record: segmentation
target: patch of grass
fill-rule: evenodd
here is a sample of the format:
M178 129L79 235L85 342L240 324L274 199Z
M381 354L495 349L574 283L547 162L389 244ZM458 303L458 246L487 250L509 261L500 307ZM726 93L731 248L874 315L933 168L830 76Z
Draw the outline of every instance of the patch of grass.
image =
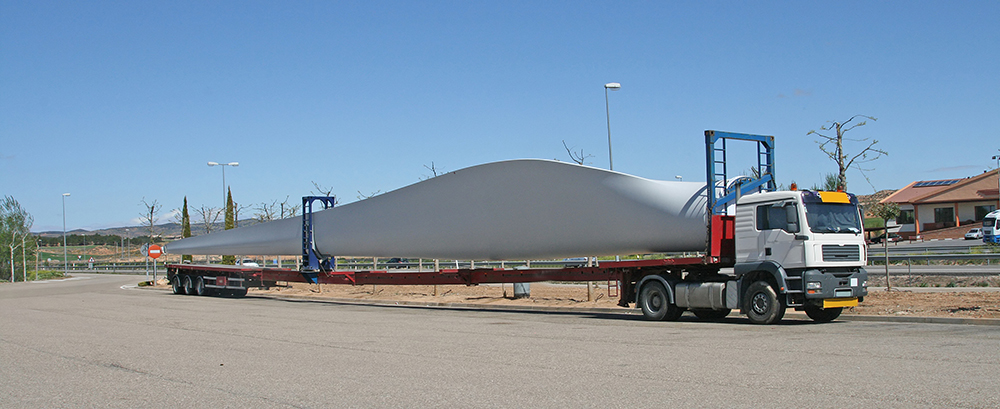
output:
M917 286L922 287L928 287L928 283L924 282L922 282Z
M957 286L956 282L952 281L945 286L948 287L957 287Z
M45 280L63 278L65 277L62 271L44 270L38 270L37 273L37 280ZM27 280L32 281L36 280L36 271L29 271L27 274ZM15 275L15 281L23 281L23 276L21 272ZM9 277L4 280L9 282Z
M988 287L989 285L989 283L984 281L985 282L980 282L973 284L973 286L980 287Z

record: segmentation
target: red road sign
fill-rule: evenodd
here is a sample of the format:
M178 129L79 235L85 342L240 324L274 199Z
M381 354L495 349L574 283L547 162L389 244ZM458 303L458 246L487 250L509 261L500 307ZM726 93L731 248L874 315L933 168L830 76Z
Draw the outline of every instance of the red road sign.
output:
M162 253L161 247L155 244L148 247L148 256L154 259L159 258Z

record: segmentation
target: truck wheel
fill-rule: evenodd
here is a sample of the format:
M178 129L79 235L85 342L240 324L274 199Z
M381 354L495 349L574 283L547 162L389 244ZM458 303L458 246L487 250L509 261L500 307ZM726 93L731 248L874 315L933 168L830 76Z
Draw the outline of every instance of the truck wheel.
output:
M246 296L248 292L248 288L240 288L242 289L234 290L230 290L229 294L234 297L241 298Z
M691 309L695 316L703 320L710 321L718 321L724 319L732 311L729 309L716 310L710 309Z
M660 282L652 281L643 286L639 299L639 304L645 318L649 320L659 321L662 320L673 321L678 319L683 311L675 305L669 303L669 296L664 286Z
M182 285L184 289L184 292L188 295L194 295L194 290L190 276L185 275L182 279Z
M806 314L812 319L817 322L823 323L830 322L836 319L841 315L843 308L830 308L824 309L813 307L807 307L805 310Z
M205 285L204 280L202 276L197 276L194 281L193 286L194 284L194 290L195 294L199 296L203 296L208 295L208 291Z
M181 281L180 276L175 275L171 280L171 285L173 294L185 294L184 289L180 281Z
M783 317L785 310L785 306L778 296L774 289L768 282L762 280L752 283L748 289L745 308L749 319L753 324L773 324L779 322Z

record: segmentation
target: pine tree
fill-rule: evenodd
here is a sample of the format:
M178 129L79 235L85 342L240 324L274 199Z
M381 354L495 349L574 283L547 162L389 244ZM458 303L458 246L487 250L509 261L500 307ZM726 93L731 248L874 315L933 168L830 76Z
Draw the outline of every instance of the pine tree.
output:
M228 230L235 228L235 220L234 204L231 193L231 189L227 191L227 200L225 214L225 229ZM235 265L236 261L234 255L224 255L222 263L228 265Z
M183 204L182 215L182 238L187 238L192 236L191 232L189 212L188 211L188 205L186 196L185 195ZM193 262L193 255L182 255L182 262Z

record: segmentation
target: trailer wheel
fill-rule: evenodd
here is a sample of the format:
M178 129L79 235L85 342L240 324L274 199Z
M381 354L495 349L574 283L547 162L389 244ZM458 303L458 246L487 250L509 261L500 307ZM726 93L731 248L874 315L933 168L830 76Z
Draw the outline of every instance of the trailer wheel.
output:
M748 288L745 307L749 320L755 324L773 324L779 322L782 318L786 308L783 302L779 298L773 287L766 281L761 280L753 283Z
M184 292L188 295L195 295L194 290L190 276L185 275L182 279L182 285L184 289Z
M208 295L208 291L205 285L203 276L197 276L194 281L193 286L194 284L194 290L195 294L199 296L203 296Z
M833 321L841 315L843 308L831 308L823 309L815 307L806 307L805 311L807 315L816 322L824 323Z
M181 281L180 276L175 275L171 280L171 285L173 294L185 294L184 289L180 281Z
M723 319L730 314L731 310L729 309L716 310L710 309L692 309L693 314L702 320L711 321L718 321Z
M677 320L684 310L669 302L669 296L664 286L660 282L652 281L643 286L640 295L639 304L645 318L649 320L661 321L659 320L673 321Z

